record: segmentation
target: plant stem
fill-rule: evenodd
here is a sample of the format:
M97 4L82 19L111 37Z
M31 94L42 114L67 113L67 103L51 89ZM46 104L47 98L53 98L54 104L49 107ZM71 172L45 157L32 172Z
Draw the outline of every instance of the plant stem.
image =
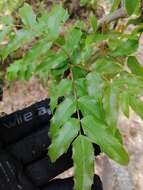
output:
M102 18L99 20L98 24L98 28L100 28L103 24L107 24L115 20L117 20L121 18L126 18L128 16L126 11L124 7L122 7L120 8L111 14L106 15Z
M73 67L74 67L78 66L74 64L73 65L72 60L69 53L59 44L58 43L54 43L57 47L61 48L67 56L69 60L68 65L69 65L69 69L71 74L71 78L73 90L75 101L76 99L76 109L79 122L80 122L80 114L78 104L78 98L76 86L73 73ZM83 67L82 68L83 70Z

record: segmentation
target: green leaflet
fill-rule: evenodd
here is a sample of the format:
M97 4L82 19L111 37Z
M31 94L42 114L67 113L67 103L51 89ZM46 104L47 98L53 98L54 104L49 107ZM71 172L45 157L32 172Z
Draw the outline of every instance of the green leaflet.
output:
M43 39L39 41L35 44L33 46L25 55L22 60L23 60L23 64L25 64L26 66L26 63L28 68L29 64L29 63L31 63L30 65L32 66L31 69L32 69L31 72L32 70L31 74L32 76L32 72L34 73L37 68L39 65L38 63L38 66L37 65L38 62L39 64L45 56L48 55L48 51L51 47L52 46L52 42L50 42L46 39L48 38L43 38Z
M119 78L115 80L114 81L114 85L118 88L124 91L128 91L129 94L134 96L136 94L142 94L143 92L143 78L139 77L135 75L133 75L127 72L122 72Z
M60 130L58 134L52 139L52 144L49 146L48 151L49 149L48 154L49 155L52 161L53 162L57 160L61 155L67 151L71 143L78 134L78 132L80 129L80 124L78 120L74 118L72 118L68 120L63 126Z
M48 35L49 39L53 40L57 38L59 34L62 24L64 24L64 23L68 18L68 14L66 10L61 6L60 5L57 5L53 6L53 7L49 15L48 16L47 21L48 31Z
M142 22L142 17L140 16L137 17L129 19L128 24L128 25L132 24L136 26L141 24ZM140 28L141 27L137 28L139 27L135 28L135 30L133 32L135 33L140 31L142 27Z
M64 48L68 53L70 55L72 55L73 51L77 49L82 35L82 31L81 33L80 29L75 28L71 28L68 32L65 39L65 43Z
M120 43L117 43L117 47L111 52L111 55L116 57L117 56L128 56L137 51L138 45L138 40L129 39L126 41L120 41Z
M73 76L75 80L76 80L86 77L87 73L88 72L84 70L86 69L82 69L77 67L73 67L72 72L73 70Z
M97 19L94 14L91 14L93 15L89 15L91 16L89 17L92 28L94 32L95 34L97 30L98 25L97 27L98 23Z
M80 0L80 6L85 6L89 1L90 0Z
M101 98L103 94L102 94L103 92L104 82L100 75L101 74L95 73L89 73L86 77L86 81L87 89L89 96L91 96L95 98L96 99Z
M123 143L123 140L122 135L119 129L117 127L115 134L114 133L115 139L116 137L123 146L124 141ZM109 128L110 132L113 132L110 130ZM108 129L107 128L107 130L108 130Z
M22 5L20 4L23 3L23 0L14 0L10 1L0 0L0 11L3 15L4 14L8 11L9 13L13 13L16 9L17 10L18 7Z
M92 115L94 117L95 117L104 122L105 120L105 113L101 104L93 99L88 97L89 96L84 96L86 97L82 97L78 100L78 104L79 108L81 111L83 115L83 116Z
M120 104L119 102L122 111L127 118L129 118L129 95L127 91L125 91L121 93L120 96Z
M52 111L53 112L57 105L57 96L56 95L52 95L50 98L50 108Z
M10 66L7 71L7 75L10 81L10 77L12 79L14 79L14 74L16 79L17 76L19 78L17 79L28 80L32 77L32 76L37 65L36 65L38 61L40 62L39 58L40 59L50 48L52 44L51 42L49 43L45 40L47 39L44 39L40 41L33 45L33 47L25 54L23 58L16 61L11 65ZM19 68L18 72L17 69L17 68ZM16 71L13 70L16 69Z
M70 117L76 110L76 104L75 100L74 100L71 98L66 98L58 107L51 121L50 134L50 135L52 138L56 135L60 128Z
M8 44L2 51L2 53L1 53L4 60L10 53L11 53L18 49L19 48L23 45L29 42L31 42L34 37L35 33L30 30L20 29L22 30L17 31L16 35Z
M93 34L93 33L89 35L86 37L86 44L87 44L91 45L89 44L94 43L100 42L106 40L110 40L114 38L117 38L118 36L118 35L114 33L108 34L110 33L106 34L107 33L103 34L105 33L99 33Z
M41 57L42 60L42 56L47 53L47 51L51 48L52 44L52 42L50 42L46 39L48 38L43 38L43 39L39 41L35 44L33 45L31 49L29 49L29 50L25 56L24 57L24 61L32 62L36 60Z
M96 61L92 66L92 71L96 73L103 74L105 75L106 74L110 76L113 76L120 72L122 69L118 62L109 58L105 57L106 58L102 57L104 58L100 58L96 60Z
M73 152L74 170L74 190L91 190L91 186L93 182L94 170L94 151L92 145L92 144L85 136L79 135L75 141L74 140L73 147Z
M87 136L88 137L95 143L99 145L100 145L102 151L106 153L110 158L123 165L124 165L128 164L129 160L128 154L127 153L124 148L120 142L109 130L104 127L103 126L101 122L100 124L98 120L97 122L95 117L94 119L92 116L88 116L82 119L82 126L84 131Z
M136 57L130 56L129 58L128 56L128 61L127 62L128 66L132 73L138 76L143 77L143 68L138 61Z
M104 127L104 129L105 129L110 133L123 145L124 141L123 143L122 134L121 135L120 131L117 127L114 132L113 134L113 130L108 126L106 126L108 124L104 124L105 126L103 126L103 122L102 120L99 125L100 127L102 123L102 127ZM97 120L95 121L97 122ZM98 124L99 123L97 123L97 124Z
M11 30L11 27L7 26L8 27L4 27L3 30L0 30L0 43L3 42L4 38L7 37ZM1 51L0 53L1 55Z
M79 78L81 79L77 79L75 82L77 90L77 96L80 97L87 95L87 91L85 87L86 85L86 83L85 78Z
M8 67L6 75L6 79L9 81L11 81L15 79L17 79L18 75L19 70L20 72L21 66L21 60L18 60L16 61Z
M80 0L80 6L88 6L93 8L94 10L96 8L97 0Z
M139 0L125 0L125 6L128 13L128 15L132 15L135 11L139 2Z
M72 57L72 62L75 64L80 64L80 66L82 66L87 63L87 62L91 57L93 50L92 45L91 47L91 43L89 44L85 44L87 45L83 44L85 45L82 50L78 51L74 51L74 53Z
M32 27L37 23L36 20L36 16L32 8L29 4L25 3L23 7L19 9L19 13L23 23L28 26Z
M116 10L116 8L117 10L120 4L121 0L114 0L114 2L113 2L111 10L112 12Z
M10 15L6 15L2 16L2 17L0 22L6 26L12 26L13 25L13 21L14 21L12 16Z
M138 100L140 99L134 96L130 96L129 98L130 100L130 104L132 108L141 118L142 120L143 118L143 102L140 100Z
M51 70L57 69L57 73L58 71L59 69L60 71L60 67L61 68L65 65L67 65L66 58L67 60L67 56L62 52L56 53L58 54L52 53L49 52L41 64L37 65L36 71L38 74L39 70L40 72L44 72L48 73Z
M67 79L62 79L58 85L57 88L57 94L60 98L60 96L64 96L70 92L72 91L72 81Z
M108 86L108 87L105 92L103 99L103 105L105 112L106 116L106 120L108 124L113 130L114 132L114 128L115 129L117 125L118 113L118 103L119 103L118 101L119 95L117 90L111 86Z

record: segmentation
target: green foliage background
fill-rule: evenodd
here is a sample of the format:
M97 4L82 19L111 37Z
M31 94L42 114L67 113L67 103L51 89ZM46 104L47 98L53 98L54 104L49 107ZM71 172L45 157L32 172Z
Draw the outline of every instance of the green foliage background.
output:
M5 79L9 82L15 80L28 80L34 75L47 85L49 94L51 98L51 110L57 109L51 122L50 136L53 140L48 150L48 154L53 162L66 152L71 144L73 149L73 156L75 176L75 190L89 190L93 181L94 169L94 156L93 143L100 145L102 152L106 153L110 158L121 164L126 165L129 161L129 157L123 143L122 137L117 126L118 117L121 110L125 116L129 118L129 109L132 108L143 120L143 102L139 99L143 94L143 68L138 61L135 55L138 49L139 41L143 28L142 22L136 22L138 18L134 20L130 16L136 13L136 9L139 4L139 0L130 1L126 0L124 5L127 11L129 20L126 26L120 31L120 26L113 27L113 23L99 27L97 17L92 13L86 22L77 19L73 26L67 24L70 18L67 10L64 9L61 4L54 4L50 11L42 9L36 13L29 4L25 3L17 12L18 20L11 15L1 16L0 44L0 55L3 64L11 56L13 61L6 71ZM127 33L125 31L129 24L134 22L134 29ZM111 11L118 9L120 1L115 0ZM60 96L65 96L65 100L59 105L57 105L57 98ZM80 2L85 5L92 2L82 1ZM76 112L77 118L71 116ZM83 117L79 113L81 112Z

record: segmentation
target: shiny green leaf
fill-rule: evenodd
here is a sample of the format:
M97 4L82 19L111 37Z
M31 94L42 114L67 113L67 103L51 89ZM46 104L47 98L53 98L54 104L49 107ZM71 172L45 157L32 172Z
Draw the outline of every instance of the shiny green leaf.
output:
M82 123L83 129L86 135L95 143L99 145L100 145L102 151L106 153L110 158L123 165L124 165L128 164L129 160L128 154L127 153L123 146L118 139L118 138L115 137L112 132L109 131L108 128L103 127L103 124L98 121L97 122L95 117L94 119L92 116L88 116L82 119Z
M105 120L105 113L103 109L103 106L98 102L94 100L96 99L93 99L87 96L83 97L82 97L78 100L78 104L79 108L81 111L83 115L83 116L92 115L94 117L95 117L104 122Z
M125 0L125 6L127 11L129 15L132 15L135 11L139 2L139 0Z
M2 16L1 20L2 24L9 26L11 26L12 25L14 21L12 16L10 15L6 15Z
M62 125L67 121L76 110L76 104L75 100L74 100L71 98L66 98L58 107L51 121L50 134L51 137L55 137L53 136L57 135L57 133Z
M111 86L110 86L106 89L105 94L103 98L103 104L106 116L106 120L109 126L111 126L111 127L113 130L114 132L114 128L115 129L117 125L118 113L118 103L119 103L118 101L119 95L116 89Z
M11 81L15 79L17 79L18 75L19 70L20 72L21 66L21 60L18 60L16 61L8 67L6 75L6 79L9 81Z
M86 77L86 81L87 89L89 96L91 96L95 98L96 99L101 98L102 96L104 84L104 82L100 75L98 73L94 74L96 73L89 73Z
M134 75L135 73L135 75L143 77L143 68L138 61L136 57L130 56L128 59L127 63L129 68Z
M66 36L65 43L64 47L66 51L67 51L69 55L72 55L73 51L77 49L81 38L82 32L81 33L80 29L74 28L70 28L72 29L69 29L67 34Z
M87 91L85 87L86 85L86 83L85 78L79 78L81 79L77 79L75 82L77 90L77 96L80 97L87 95Z
M92 144L85 136L79 135L75 141L74 140L73 147L73 152L74 170L74 190L91 190L91 186L93 182L94 170L94 152Z
M9 34L11 30L11 27L7 26L8 27L4 27L1 31L0 29L0 43L4 41L5 39ZM0 53L1 55L1 51Z
M67 79L62 79L58 85L57 90L58 97L59 96L64 96L70 92L71 92L72 88L72 81Z
M111 10L112 12L116 10L116 8L117 10L120 4L121 0L114 0L114 2L113 2Z
M96 73L98 72L98 73L102 74L106 74L110 76L113 76L120 72L122 69L120 65L117 61L110 59L106 57L104 58L100 58L96 60L96 61L92 66L92 71Z
M120 96L120 106L122 111L127 118L129 118L129 95L127 91L125 91L121 93Z
M86 77L87 71L84 69L76 67L73 67L72 72L73 70L73 76L75 80L76 80Z
M23 45L29 42L31 42L34 37L34 33L32 31L28 30L26 30L22 29L22 30L17 31L16 35L8 44L2 51L2 56L4 60L9 54L13 52L19 48Z
M110 53L114 56L127 56L131 55L131 54L136 52L138 47L138 40L131 40L133 39L125 41L120 41L120 43L117 43L117 47Z
M47 54L47 55L41 64L37 65L37 66L36 70L38 74L39 71L48 73L51 70L57 70L57 72L65 65L67 65L66 61L67 57L64 53L60 52L56 54L55 53L51 53Z
M62 24L64 24L64 23L67 19L68 18L68 14L67 12L62 6L58 5L54 5L49 15L48 16L47 20L46 23L47 21L48 33L49 39L51 39L52 40L57 38L59 34Z
M25 2L23 7L19 9L19 13L22 20L25 25L32 27L37 23L36 20L36 16L32 8L29 4L26 3Z
M80 124L78 120L73 118L72 118L68 120L62 127L57 135L58 136L55 136L52 140L52 142L48 149L48 154L53 162L57 160L61 155L67 151L71 143L78 134L78 132L80 129Z
M130 97L130 103L131 107L141 118L142 120L143 118L143 102L138 98L134 96L130 96L129 99Z
M91 16L89 17L91 25L93 29L94 33L96 33L97 29L97 23L98 25L97 18L94 16L96 15L91 14L93 15L89 15Z

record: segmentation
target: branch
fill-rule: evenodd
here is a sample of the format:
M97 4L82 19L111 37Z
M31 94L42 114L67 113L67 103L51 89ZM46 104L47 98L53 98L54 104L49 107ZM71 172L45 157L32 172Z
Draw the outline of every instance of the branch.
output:
M100 28L103 24L107 24L115 20L117 20L121 18L126 18L128 16L126 11L124 7L123 7L121 8L120 8L114 12L110 14L106 15L98 21L98 28Z

